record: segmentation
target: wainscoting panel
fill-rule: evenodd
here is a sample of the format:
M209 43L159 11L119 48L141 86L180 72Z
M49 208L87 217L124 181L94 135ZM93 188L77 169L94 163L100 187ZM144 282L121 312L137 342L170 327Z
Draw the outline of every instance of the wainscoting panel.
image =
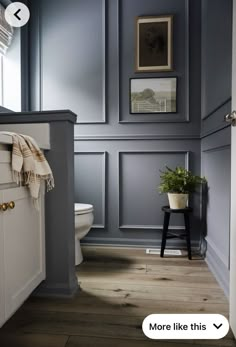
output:
M75 201L81 203L85 203L94 205L94 228L105 228L106 220L106 160L107 156L106 152L75 152Z
M188 152L171 152L149 151L143 151L141 152L120 152L119 157L119 228L126 229L162 229L160 222L163 218L162 206L167 204L167 199L166 194L159 194L158 189L160 182L160 170L164 170L166 166L173 168L177 166L183 166L188 168ZM183 223L181 216L173 216L170 223L181 230Z
M202 6L202 119L205 119L208 115L213 113L222 105L227 102L231 94L231 76L232 54L232 2L227 0L226 1L216 0L213 2L210 0L205 0L201 2ZM225 18L224 25L219 25L223 18ZM219 38L216 40L212 39L215 37Z
M229 198L230 194L230 146L223 146L225 147L220 147L203 152L203 171L208 180L210 194L208 196L207 221L208 219L207 230L207 238L215 242L216 245L220 246L220 254L222 254L221 259L227 267L228 266L229 246L229 224L230 202ZM216 211L221 211L219 215L216 214Z
M37 76L32 77L31 83L34 87L32 94L35 92L35 84L40 86L36 89L38 101L33 94L32 96L33 101L32 106L35 107L40 106L40 110L49 110L70 109L78 115L77 123L106 123L106 16L107 0L70 0L68 3L63 0L43 0L34 5L32 28L32 46L38 51L36 55L32 56L32 62L36 64ZM33 39L38 35L37 48Z
M177 165L183 165L199 175L200 171L199 163L200 143L199 139L191 140L155 140L113 139L105 137L104 140L83 140L75 141L75 181L76 197L79 202L94 203L96 216L94 227L82 241L86 243L131 245L144 246L160 246L162 232L163 218L162 205L168 205L167 194L160 195L157 189L159 182L160 170L165 169L165 164L174 169ZM193 244L199 247L200 231L200 196L197 192L191 196L190 203L194 210L191 216L191 232ZM177 218L171 217L170 225L172 229L182 230L184 225L182 215ZM168 247L186 247L186 241L174 239L168 241ZM106 228L98 228L96 224L103 225L102 215L104 210L100 207L103 202L102 196L106 195L105 212ZM102 174L102 165L104 158L104 152L106 152L106 178L105 195L103 192L104 182Z
M221 284L226 294L228 294L229 265L229 247L230 225L230 168L231 170L230 159L230 128L226 128L217 133L203 139L202 144L202 174L206 176L208 183L207 208L207 227L206 234L207 248L206 259L208 263L218 280Z
M189 122L189 10L189 0L179 0L177 5L176 0L162 1L158 1L158 7L156 1L152 1L134 0L136 1L119 0L119 16L120 56L120 60L126 64L120 64L119 84L120 86L120 115L119 119L120 123L129 123L184 122ZM135 22L130 20L129 14L132 9L134 16L147 15L151 13L155 13L159 15L165 15L169 13L173 14L173 30L174 50L173 54L174 58L174 72L159 72L157 76L153 73L149 73L135 74L134 54L135 50ZM129 80L127 76L134 78L145 77L154 77L182 76L178 79L177 100L177 113L173 114L167 114L163 113L155 114L129 114ZM180 35L175 35L176 31ZM132 6L135 1L135 7Z
M204 137L212 134L216 132L229 126L229 124L224 121L224 116L229 113L231 112L231 98L217 108L214 113L211 113L207 116L206 116L202 122L202 126L201 133L202 137Z
M201 113L202 120L205 120L202 130L204 134L209 133L210 129L215 130L224 127L223 116L230 111L231 101L231 77L232 55L232 1L228 0L216 0L213 2L210 0L205 0L201 2L202 6L202 65L202 77L201 96L202 100L201 105L202 112ZM223 17L225 20L223 25L219 25ZM217 40L213 39L217 36Z

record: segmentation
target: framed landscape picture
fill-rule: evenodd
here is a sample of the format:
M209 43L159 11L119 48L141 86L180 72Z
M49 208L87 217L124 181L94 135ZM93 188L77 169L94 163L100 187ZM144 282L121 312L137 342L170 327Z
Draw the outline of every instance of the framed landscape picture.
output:
M177 77L165 77L163 78L136 78L130 79L130 113L133 114L173 113L177 112Z
M136 20L136 72L142 72L169 71L173 69L173 58L172 60L173 52L173 18L172 14L167 16L157 16L153 17L149 16L145 17L137 17Z

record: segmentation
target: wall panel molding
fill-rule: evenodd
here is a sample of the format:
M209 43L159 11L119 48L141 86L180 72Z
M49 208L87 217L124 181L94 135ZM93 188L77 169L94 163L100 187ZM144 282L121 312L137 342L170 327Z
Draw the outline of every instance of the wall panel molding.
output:
M133 230L131 229L136 230L162 230L163 228L163 224L159 225L134 225L131 224L127 225L121 225L120 224L119 229L128 230L126 229ZM177 226L169 225L169 229L176 230L181 230L184 228L184 224L183 226Z
M215 108L214 111L205 116L202 120L202 126L201 137L205 137L224 129L225 128L229 126L230 126L230 124L225 122L224 117L227 114L231 111L231 98L229 98L218 107Z
M201 41L202 50L201 59L201 116L202 120L207 120L210 116L210 118L228 103L231 101L231 80L232 50L232 26L231 22L232 18L232 2L228 1L215 1L213 5L210 0L206 0L201 3L202 20ZM221 26L217 25L222 16L225 18L225 22ZM217 116L212 125L220 122ZM215 36L219 37L217 41L212 38ZM214 15L212 16L212 11L214 11ZM219 52L219 47L221 48Z
M185 85L185 109L181 111L184 116L183 118L178 109L179 100L178 99L178 93L179 85L177 88L177 108L178 112L174 114L164 114L166 113L153 114L153 119L145 120L134 120L122 119L121 114L121 95L120 91L121 87L121 67L120 60L121 62L120 52L122 51L120 43L121 41L121 35L120 31L121 23L121 0L117 0L117 21L118 29L117 27L118 39L118 93L117 97L118 101L118 106L119 124L156 123L186 123L190 122L190 112L189 97L190 77L189 58L190 40L189 36L190 26L189 20L190 8L190 0L185 0L185 44L185 71L184 75ZM166 76L172 77L180 76L174 71L166 75L166 72L163 76L168 77ZM136 74L134 78L144 77L144 74ZM154 77L152 72L152 75L147 75L147 77ZM146 114L140 114L139 117ZM163 77L161 75L157 76L156 77Z
M189 38L190 26L189 20L190 12L190 2L189 0L185 0L185 26L186 26L185 30L186 40L185 38L186 43L185 54L186 58L185 67L185 77L186 93L185 97L186 99L186 103L185 108L186 106L185 115L186 113L185 119L187 122L190 121L190 109L189 100L190 96L189 92L190 82L190 70L189 66L190 54L189 52L190 48L190 36Z
M227 127L218 130L208 135L202 137L201 140L201 152L204 152L211 149L224 147L227 146L231 146L231 129L230 125L225 126Z
M102 60L103 64L102 65L103 83L102 84L103 96L102 105L103 103L102 109L103 107L102 114L102 119L99 121L93 121L89 122L81 121L81 122L77 120L76 124L106 124L107 122L107 33L106 35L107 29L106 31L107 25L107 0L102 0L102 13L103 11L102 18L102 52L103 52L102 56Z
M122 200L122 178L121 167L122 155L127 154L131 154L135 155L140 154L164 154L168 155L169 154L184 154L185 156L185 167L188 171L189 167L189 162L190 152L188 151L157 151L148 150L144 151L119 151L118 154L118 201L119 199L118 208L118 227L119 229L134 230L134 229L139 230L151 230L155 229L158 230L162 230L163 226L161 225L135 225L129 224L124 225L122 222L121 208ZM183 226L170 226L171 229L176 230L183 229Z
M223 102L219 104L216 108L209 113L203 116L202 121L203 121L210 117L215 115L215 112L219 111L222 108L228 103L231 102L231 97L229 98Z
M222 145L216 146L203 150L202 149L202 153L205 153L203 154L208 153L206 154L216 152L219 151L225 150L230 148L230 145L226 144L227 145Z
M138 135L131 134L125 135L115 135L117 134L112 135L112 134L108 135L104 134L105 135L78 135L74 136L74 141L102 141L106 140L111 141L115 140L113 141L138 140L200 140L200 135L188 135L184 134L180 135L148 135L150 134Z
M90 237L88 236L82 240L82 245L85 246L90 244L103 246L102 245L110 247L110 246L114 246L121 245L122 247L126 247L135 246L144 248L144 249L148 247L159 247L160 249L161 243L161 239L146 239L128 238L124 238L94 237ZM172 247L181 247L181 249L186 249L186 242L182 240L177 240L173 239L168 242L167 248ZM191 246L192 250L194 250L198 251L199 249L199 241L193 240L191 242ZM147 244L148 242L149 246L145 246L142 244Z
M217 127L214 129L207 131L201 133L200 138L201 139L203 139L210 136L215 134L221 131L226 128L230 127L230 124L224 124L226 125Z
M34 19L32 27L33 27L33 41L31 38L31 44L34 48L34 50L31 50L31 63L34 69L31 68L31 72L34 77L30 76L31 81L31 85L34 87L35 91L31 91L30 110L38 110L40 111L44 109L44 102L43 98L44 92L43 80L44 82L43 51L43 47L42 43L43 37L42 13L43 15L42 6L42 2L38 2L33 9L32 18ZM101 120L91 121L81 121L77 120L76 124L107 124L107 36L107 0L101 0L102 4L102 71L102 89L103 93L102 102L102 111Z
M106 229L107 211L106 212L107 202L107 163L108 153L105 151L75 151L74 153L75 157L77 155L94 155L98 154L99 155L103 155L103 159L102 176L102 224L94 224L92 227L92 229Z

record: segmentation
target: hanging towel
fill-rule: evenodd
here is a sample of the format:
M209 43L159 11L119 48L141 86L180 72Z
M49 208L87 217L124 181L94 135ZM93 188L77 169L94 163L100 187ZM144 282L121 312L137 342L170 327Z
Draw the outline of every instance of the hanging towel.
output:
M46 181L48 191L54 188L54 180L52 172L50 167L44 155L35 140L31 137L26 135L9 132L0 132L3 134L11 136L13 144L12 149L12 167L13 177L14 181L18 184L23 184L28 186L31 195L36 205L39 197L40 190L40 186L42 181Z

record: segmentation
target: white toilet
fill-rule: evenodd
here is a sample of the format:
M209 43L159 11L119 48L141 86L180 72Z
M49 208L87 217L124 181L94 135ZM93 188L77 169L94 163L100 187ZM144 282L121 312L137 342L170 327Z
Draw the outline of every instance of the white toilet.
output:
M93 205L87 204L76 203L74 204L75 224L75 265L79 265L83 260L83 257L80 244L80 240L87 235L87 234L91 228L94 219L93 210Z

